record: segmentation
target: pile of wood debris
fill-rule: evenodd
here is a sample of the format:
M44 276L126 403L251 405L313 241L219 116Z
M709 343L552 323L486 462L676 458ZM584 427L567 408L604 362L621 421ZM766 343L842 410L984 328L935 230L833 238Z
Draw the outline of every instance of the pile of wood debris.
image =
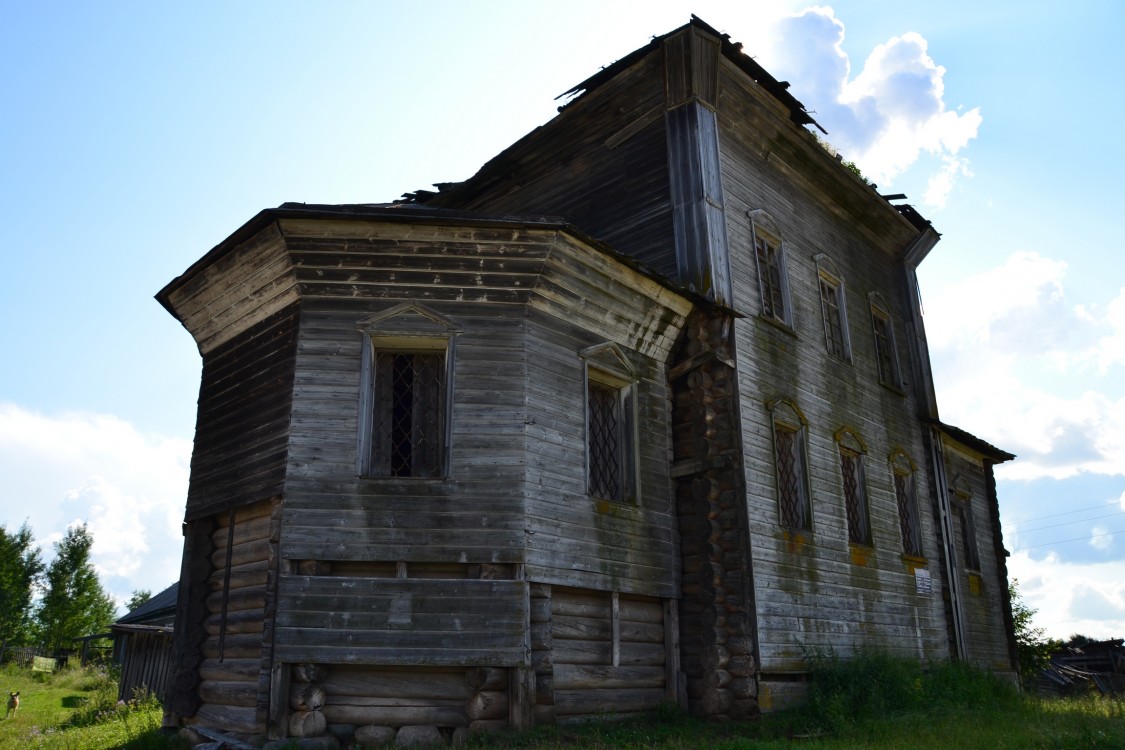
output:
M1062 696L1079 695L1095 690L1104 695L1125 695L1125 639L1112 639L1111 640L1089 643L1079 647L1067 647L1051 655L1050 665L1040 672L1037 687L1040 695L1058 695Z

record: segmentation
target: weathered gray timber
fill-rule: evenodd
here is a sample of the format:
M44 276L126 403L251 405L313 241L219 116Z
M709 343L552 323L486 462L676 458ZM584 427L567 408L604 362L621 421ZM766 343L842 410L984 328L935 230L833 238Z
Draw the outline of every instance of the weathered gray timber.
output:
M798 100L726 36L695 18L575 86L560 115L485 164L473 178L385 205L285 205L260 213L166 287L157 297L196 338L204 363L188 506L169 718L244 734L314 737L336 723L359 736L463 740L467 732L639 713L671 700L715 721L747 717L799 697L809 649L878 648L918 659L965 658L1004 673L1013 667L1010 606L992 466L1013 456L938 420L915 271L939 236L911 206L891 204L804 129L816 124Z

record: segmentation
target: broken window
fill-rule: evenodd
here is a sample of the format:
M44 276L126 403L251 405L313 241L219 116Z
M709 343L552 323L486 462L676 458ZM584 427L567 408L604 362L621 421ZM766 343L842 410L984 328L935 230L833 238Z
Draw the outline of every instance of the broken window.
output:
M751 212L752 220L751 232L758 275L763 316L791 327L792 321L784 246L776 236L776 231L771 232L772 222L762 211Z
M963 566L968 569L974 571L980 571L980 561L976 537L971 495L957 491L957 500L954 504L954 514L958 524L962 542Z
M887 306L883 305L877 294L871 293L871 310L877 367L880 382L895 388L900 388L902 384L893 327Z
M818 278L822 318L827 351L832 355L849 362L851 361L850 341L847 328L845 298L843 281L831 260L822 254L815 257L818 269Z

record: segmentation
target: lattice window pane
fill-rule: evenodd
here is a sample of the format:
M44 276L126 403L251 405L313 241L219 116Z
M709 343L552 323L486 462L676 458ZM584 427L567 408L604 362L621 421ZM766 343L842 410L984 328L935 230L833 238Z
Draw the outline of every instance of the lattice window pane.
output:
M597 498L614 501L623 499L623 426L620 389L591 380L588 384L588 440L589 462L589 494Z
M810 518L807 494L804 483L803 449L800 432L781 424L775 424L775 448L778 482L780 519L783 527L802 530L808 529Z
M861 456L849 451L841 450L841 469L843 481L845 504L850 542L869 546L871 542L866 497L865 482Z
M904 550L906 554L920 557L924 557L914 490L914 476L895 471L894 476L894 483Z
M438 477L442 474L445 364L444 354L439 352L408 352L378 351L375 356L375 377L371 464L374 475L404 477Z
M828 353L847 359L847 354L840 301L839 287L821 277L819 281L820 288L822 315Z

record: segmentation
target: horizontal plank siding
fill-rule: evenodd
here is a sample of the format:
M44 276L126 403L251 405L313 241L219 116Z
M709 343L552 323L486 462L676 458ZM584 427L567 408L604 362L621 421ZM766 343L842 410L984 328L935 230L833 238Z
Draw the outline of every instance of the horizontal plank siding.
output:
M923 659L948 657L939 570L928 561L934 589L918 595L913 569L918 563L904 559L890 459L891 450L902 449L918 464L915 486L923 493L928 481L914 382L896 391L879 382L868 295L877 291L888 303L898 342L906 342L903 276L894 256L907 244L913 230L894 221L877 235L872 229L887 213L876 206L873 215L831 176L820 189L799 178L765 145L789 139L786 117L760 96L749 94L744 79L728 66L721 77L720 142L735 307L745 315L735 321L743 445L762 673L802 671L808 648L830 648L843 654L867 645ZM808 420L808 465L812 504L812 533L794 535L780 527L770 402L781 397L794 401ZM787 330L762 319L757 267L752 248L750 211L766 210L785 247L794 328ZM856 550L849 546L836 430L852 428L867 443L864 461L873 549ZM844 278L846 323L850 332L851 362L844 362L825 351L815 254L828 253ZM938 560L936 530L925 495L918 498L927 561ZM786 159L820 170L821 154L787 146ZM899 348L901 370L907 372L905 352Z
M520 664L525 656L524 642L527 607L527 584L520 581L486 580L438 580L305 576L283 576L280 580L276 638L278 658L287 662L311 661L326 664L366 663L371 664L467 665L476 663L498 665Z

